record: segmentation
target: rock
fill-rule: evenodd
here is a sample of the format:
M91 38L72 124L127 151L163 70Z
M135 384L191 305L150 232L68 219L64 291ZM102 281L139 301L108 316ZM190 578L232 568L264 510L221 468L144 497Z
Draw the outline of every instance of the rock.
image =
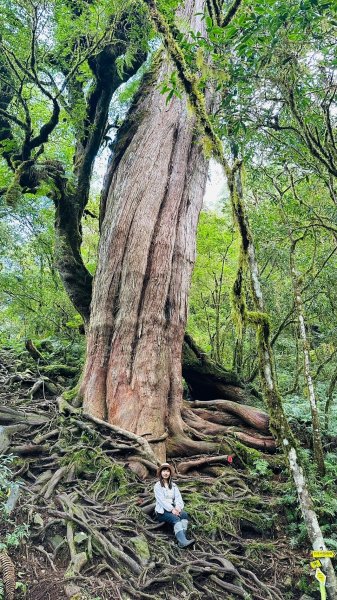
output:
M64 592L67 598L69 598L69 599L79 594L80 596L81 592L81 588L78 586L72 583L68 583L64 588Z
M44 526L44 522L42 517L40 513L36 512L37 513L33 513L32 522L35 525L39 527L43 527Z
M8 435L7 436L6 428L2 426L0 426L0 454L2 454L6 451L10 444L10 439Z
M74 537L74 541L79 544L87 540L88 539L88 535L84 532L78 532Z
M52 546L54 550L60 546L64 541L64 537L58 534L55 535L49 538L49 541Z
M137 536L130 539L130 540L134 546L137 554L141 560L142 563L145 564L149 561L150 557L150 552L148 544L146 539L144 535L142 534L141 534Z

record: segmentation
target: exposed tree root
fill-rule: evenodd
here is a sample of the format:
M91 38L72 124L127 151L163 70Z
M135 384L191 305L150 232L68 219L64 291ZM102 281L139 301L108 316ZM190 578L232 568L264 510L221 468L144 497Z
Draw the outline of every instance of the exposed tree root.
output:
M283 562L276 559L285 555L290 562L286 562L287 573L294 558L284 545L268 541L275 535L272 528L267 532L265 516L269 504L256 496L245 473L234 471L228 460L235 445L232 428L236 430L248 425L240 416L240 424L229 427L219 423L208 422L211 431L217 435L215 440L196 428L196 424L206 426L208 421L193 412L197 408L189 404L185 415L191 422L187 429L204 439L193 439L184 434L168 437L167 442L187 508L192 517L191 526L197 541L193 549L179 550L171 530L154 520L153 484L157 463L151 447L155 440L147 440L101 421L83 416L70 405L62 405L64 412L60 415L55 398L26 398L23 411L21 388L25 383L14 380L5 391L11 396L11 410L1 413L8 429L12 427L6 452L12 452L13 448L26 448L17 465L17 474L25 484L14 514L29 522L31 534L26 547L32 568L28 569L27 558L22 554L20 569L30 581L27 600L41 600L49 595L60 600L66 597L64 590L76 590L80 597L83 590L107 600L129 597L173 600L177 598L203 599L208 597L217 600L225 597L281 600L284 589L274 582L283 580ZM261 546L267 541L262 555L252 556L257 535ZM31 415L32 422L20 421L24 415ZM250 424L254 439L261 434ZM146 481L138 478L150 473ZM262 562L268 577L261 568ZM42 572L49 573L48 579Z
M47 417L40 414L35 414L12 409L7 406L0 405L0 422L3 424L8 423L12 424L17 423L24 423L28 425L39 425L48 421Z
M209 457L209 456L196 459L188 461L178 463L177 470L178 473L183 475L184 474L191 470L195 470L214 464L218 465L231 463L234 458L230 455L224 455L220 456L215 456Z
M267 413L263 411L253 407L241 405L231 401L225 400L199 401L197 400L188 404L195 409L207 409L203 411L206 418L212 420L214 408L216 412L216 418L218 418L219 412L236 416L240 421L262 432L269 433L269 417ZM200 414L200 411L196 411L196 414Z
M145 439L135 434L125 430L121 429L121 428L101 420L88 414L84 414L83 416L96 424L97 424L110 430L116 434L126 438L127 439L132 441L134 445L138 445L141 449L140 454L146 459L151 462L155 464L159 464L158 460L154 454L148 441Z
M255 437L244 432L236 431L235 436L246 445L250 447L269 452L276 452L276 445L275 441L273 437L259 436L256 433Z
M185 456L192 456L204 453L206 454L217 453L229 450L225 443L223 444L211 441L194 440L182 434L177 434L169 437L166 447L167 451L167 456L171 458Z

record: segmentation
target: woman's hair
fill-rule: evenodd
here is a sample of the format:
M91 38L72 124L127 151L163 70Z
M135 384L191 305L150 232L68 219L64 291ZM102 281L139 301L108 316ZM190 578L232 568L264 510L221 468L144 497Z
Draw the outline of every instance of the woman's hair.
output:
M165 487L164 480L162 476L162 471L165 470L166 467L164 467L160 472L159 476L159 480L162 487ZM172 476L170 471L170 476L168 480L168 486L170 490L172 487Z

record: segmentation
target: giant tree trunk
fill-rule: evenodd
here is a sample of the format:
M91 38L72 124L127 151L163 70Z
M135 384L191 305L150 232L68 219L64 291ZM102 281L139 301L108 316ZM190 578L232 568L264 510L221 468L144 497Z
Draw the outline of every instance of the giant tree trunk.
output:
M191 275L194 262L196 229L206 182L208 163L197 140L194 117L188 110L186 100L175 97L168 103L158 87L172 69L162 57L157 57L151 72L147 74L117 140L114 156L110 166L109 187L104 203L97 273L95 277L86 361L81 391L85 411L139 435L159 438L168 429L170 434L181 434L183 430L181 415L182 397L181 354L187 315L187 306ZM193 16L202 10L202 1L187 0L185 14L195 29L201 18ZM155 443L154 449L159 458L165 458L165 444Z

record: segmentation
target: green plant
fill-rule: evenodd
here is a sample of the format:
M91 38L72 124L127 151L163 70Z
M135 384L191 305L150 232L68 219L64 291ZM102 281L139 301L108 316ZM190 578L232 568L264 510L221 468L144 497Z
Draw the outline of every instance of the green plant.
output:
M15 589L22 592L24 594L26 594L27 590L27 584L23 583L25 582L17 581L16 583L16 587Z
M266 459L259 458L254 461L253 466L254 467L252 471L251 472L256 475L261 476L271 475L272 473L269 467L268 461L264 460Z

